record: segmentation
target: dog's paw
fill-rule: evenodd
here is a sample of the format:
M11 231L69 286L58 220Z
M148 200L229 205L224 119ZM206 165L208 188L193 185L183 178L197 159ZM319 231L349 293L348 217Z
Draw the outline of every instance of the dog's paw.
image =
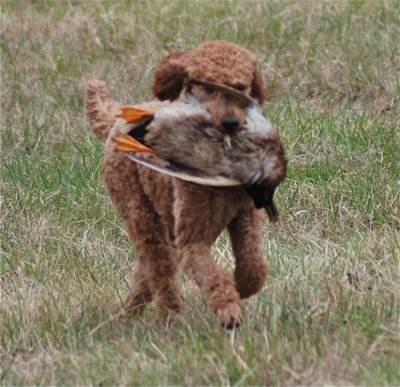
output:
M136 293L132 293L127 296L124 301L118 305L113 309L113 313L114 317L118 318L119 317L127 314L132 315L140 314L148 303L152 301L151 293L145 291L138 294Z
M160 317L166 317L170 318L171 315L175 314L177 315L181 314L182 310L181 302L180 301L179 296L169 297L158 297L156 296L154 301L156 309Z
M128 306L123 303L118 305L117 305L113 308L112 313L115 319L118 319L125 316L132 316L139 315L143 310L145 305Z
M220 321L221 325L225 328L230 330L239 327L241 324L243 319L240 305L238 303L230 302L222 307L217 309L216 313Z

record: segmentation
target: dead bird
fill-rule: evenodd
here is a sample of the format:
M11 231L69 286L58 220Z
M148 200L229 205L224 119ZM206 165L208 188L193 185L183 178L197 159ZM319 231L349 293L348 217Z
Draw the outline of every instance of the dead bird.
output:
M184 102L174 102L153 110L132 106L122 106L119 116L127 122L120 132L126 134L115 138L117 149L133 154L134 161L139 162L159 171L187 181L213 186L232 186L243 185L253 200L256 207L265 209L271 221L276 222L279 218L279 213L273 201L273 196L276 188L286 176L286 163L282 144L277 133L271 124L263 115L259 106L253 102L246 109L246 121L243 129L225 133L216 128L207 109L191 96L187 95ZM168 163L162 165L137 154L142 152L154 154Z

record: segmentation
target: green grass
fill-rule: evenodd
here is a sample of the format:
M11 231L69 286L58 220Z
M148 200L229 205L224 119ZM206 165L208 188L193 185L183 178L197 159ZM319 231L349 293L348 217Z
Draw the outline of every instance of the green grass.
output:
M400 184L400 45L400 1L306 2L173 1L75 2L3 1L1 19L1 93L2 121L1 140L0 383L6 385L106 385L123 384L154 385L400 385L400 335L400 216L399 212ZM192 283L182 277L183 316L166 329L151 308L136 320L112 320L111 309L127 291L135 254L120 221L105 192L99 171L104 148L90 132L84 113L84 86L94 75L106 80L116 100L130 104L150 99L151 78L156 65L166 53L190 47L208 39L230 39L258 53L271 100L263 109L282 135L289 161L288 178L276 193L282 221L276 226L264 221L264 252L270 268L265 287L256 297L244 302L245 324L233 334L223 331L206 305L204 297ZM214 248L215 260L227 267L234 265L226 234L221 236Z

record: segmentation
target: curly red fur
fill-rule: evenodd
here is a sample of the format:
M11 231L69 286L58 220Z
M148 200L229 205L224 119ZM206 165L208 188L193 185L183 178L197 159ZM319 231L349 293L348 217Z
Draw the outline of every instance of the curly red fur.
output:
M258 61L257 56L240 46L226 41L209 41L195 48L182 52L174 53L167 56L160 64L155 73L153 87L153 92L156 97L162 100L168 99L173 101L179 97L179 93L183 88L185 79L196 79L214 82L231 86L241 85L250 90L250 95L262 104L265 100L266 96L266 91L262 82L262 78L257 67Z
M118 106L111 98L103 82L93 81L87 85L87 113L94 132L102 139L107 137L105 158L103 164L103 177L110 196L125 224L130 238L135 245L137 262L133 275L133 284L130 293L121 306L123 310L137 311L152 300L161 312L180 312L181 306L176 276L178 263L181 263L185 273L196 282L206 295L209 306L219 318L222 325L231 328L242 321L240 298L250 297L262 288L266 274L266 264L263 259L261 245L261 214L243 188L218 189L194 185L174 179L133 163L115 149L112 139L118 134L121 127L112 113ZM245 91L262 102L265 97L265 90L258 72L256 56L243 48L232 43L216 41L204 43L198 47L183 53L175 53L166 57L155 73L153 89L154 94L161 99L177 99L187 77L223 83L229 86L243 86ZM237 106L219 94L208 95L201 87L193 87L192 93L208 107L217 125L224 116L235 114L239 117L242 125L245 117L243 106ZM235 275L220 267L214 262L211 253L211 245L226 227L229 231L236 263Z

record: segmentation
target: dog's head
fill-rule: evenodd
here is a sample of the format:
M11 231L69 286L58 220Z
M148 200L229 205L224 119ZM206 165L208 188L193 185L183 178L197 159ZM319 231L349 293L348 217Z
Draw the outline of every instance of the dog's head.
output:
M176 100L184 88L200 102L206 106L210 112L215 124L221 131L229 133L243 127L245 122L245 114L246 102L233 98L219 89L195 80L214 83L227 86L246 94L261 104L266 100L266 91L257 67L258 61L257 56L237 45L226 41L210 41L190 50L170 54L163 60L155 72L153 88L154 95L161 100Z

